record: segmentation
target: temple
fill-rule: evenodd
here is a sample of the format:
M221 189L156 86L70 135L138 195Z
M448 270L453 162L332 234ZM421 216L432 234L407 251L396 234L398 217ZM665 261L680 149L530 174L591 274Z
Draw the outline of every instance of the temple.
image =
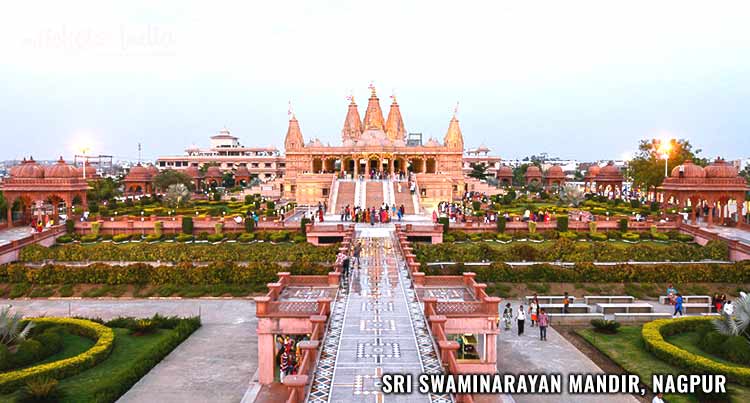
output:
M419 209L422 203L430 204L460 196L464 189L463 157L464 143L458 119L453 115L442 142L432 137L423 143L421 137L408 138L404 121L397 99L393 96L387 118L384 118L379 99L373 86L362 120L355 100L351 98L344 121L341 134L341 145L324 145L319 139L309 139L306 143L297 116L291 115L285 139L286 168L284 176L283 193L286 198L295 199L300 205L311 205L325 201L334 206L351 206L370 207L388 202L408 205L409 210ZM398 195L390 195L397 186L396 182L410 180L414 184L418 201L407 199L397 201ZM387 183L367 183L367 179L385 179ZM331 200L331 194L337 194L337 200ZM357 201L355 195L366 195ZM361 179L367 184L358 184Z

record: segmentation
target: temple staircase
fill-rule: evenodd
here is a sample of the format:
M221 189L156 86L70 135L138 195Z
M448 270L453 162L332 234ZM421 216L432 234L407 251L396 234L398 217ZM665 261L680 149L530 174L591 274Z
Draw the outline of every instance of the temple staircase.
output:
M363 198L364 203L360 206L370 208L374 207L379 209L384 202L383 185L380 181L365 181L366 187L366 192Z
M334 187L336 192L333 198L334 204L332 204L333 208L328 211L334 215L339 215L342 208L348 205L352 208L355 204L356 192L355 182L350 180L337 180Z

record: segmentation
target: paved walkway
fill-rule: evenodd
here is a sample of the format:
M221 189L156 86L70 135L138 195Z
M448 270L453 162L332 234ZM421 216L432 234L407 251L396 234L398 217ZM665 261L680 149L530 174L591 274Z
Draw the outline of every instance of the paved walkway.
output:
M637 403L637 399L630 395L570 395L565 392L567 387L565 382L569 373L603 373L599 367L551 327L547 331L547 341L539 341L539 329L526 327L525 333L521 336L517 336L517 330L515 322L511 331L501 331L498 341L497 356L499 373L559 373L563 375L563 395L513 395L514 400L519 403L597 403L603 401L610 403Z
M24 238L32 234L35 231L29 226L23 226L19 227L15 227L7 229L0 230L0 246L11 242L12 241Z
M702 222L698 224L700 228L720 235L724 237L732 240L736 240L746 244L750 244L750 231L746 231L741 229L730 227L724 227L716 224L708 228L705 222Z
M200 312L203 325L128 391L118 402L158 402L162 403L181 402L240 402L257 368L257 343L255 309L254 302L249 300L46 300L0 300L0 305L11 304L25 315L68 316L69 311L72 316L100 317L106 319L121 316L145 317L158 313L162 315L194 316Z
M384 402L451 402L450 396L412 394L408 395L381 395L378 380L383 373L438 373L442 371L422 313L407 276L403 259L394 242L392 229L388 228L364 228L360 227L357 231L357 237L364 240L360 267L352 271L349 292L339 293L344 296L336 301L329 334L325 341L321 359L317 368L309 401L314 403L366 401Z

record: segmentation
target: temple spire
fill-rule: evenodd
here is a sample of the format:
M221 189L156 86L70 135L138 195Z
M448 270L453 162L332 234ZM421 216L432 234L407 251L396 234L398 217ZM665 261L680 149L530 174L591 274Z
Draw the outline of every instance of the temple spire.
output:
M391 104L386 124L386 131L387 137L391 140L405 140L406 132L398 103L397 104L396 96L392 94L392 104Z
M300 127L298 122L293 112L292 113L290 109L290 118L288 128L285 139L285 150L295 150L300 149L304 147L304 142Z
M360 116L358 112L357 104L355 102L352 94L348 98L350 101L342 132L342 141L349 139L358 140L362 132L362 125Z
M385 125L383 115L376 92L374 85L370 84L371 95L369 99L363 123L363 130L380 130L385 131Z
M454 110L454 114L449 124L449 127L444 138L444 142L445 146L451 148L456 149L463 150L464 146L462 134L456 114L457 110Z

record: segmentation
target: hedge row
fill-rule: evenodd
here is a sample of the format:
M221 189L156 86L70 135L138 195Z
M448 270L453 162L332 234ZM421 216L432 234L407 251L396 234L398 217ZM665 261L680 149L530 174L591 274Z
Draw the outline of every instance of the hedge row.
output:
M25 283L45 285L52 284L107 284L111 285L128 284L151 284L155 285L170 284L222 284L263 285L277 280L277 273L287 271L293 274L310 274L323 275L329 272L330 268L318 264L296 263L288 267L284 267L274 264L250 263L245 266L229 262L214 262L203 266L184 263L154 266L144 263L136 263L122 266L103 263L95 263L84 266L76 266L60 264L51 264L38 267L31 267L21 263L13 263L0 266L0 283Z
M87 245L75 244L60 245L47 248L39 245L32 245L22 249L19 257L20 261L35 262L46 260L69 261L163 261L184 262L227 261L278 262L286 261L329 262L334 261L338 245L321 247L310 244L274 244L266 243L244 244L238 243L202 244L160 243L151 244L142 242L125 244L101 243Z
M524 242L515 242L508 244L489 242L448 243L433 245L415 243L415 255L420 262L431 262L450 261L457 262L502 261L552 261L585 262L597 261L605 262L640 261L697 261L705 259L727 260L729 252L726 243L719 241L712 241L703 247L693 243L672 242L668 243L646 242L631 244L620 242L579 242L569 239L562 238L542 243Z
M689 352L666 341L664 337L692 330L713 320L711 317L686 317L672 320L665 319L649 322L643 326L642 335L647 350L659 358L688 372L697 373L724 374L730 380L746 386L750 386L750 368L742 366L724 364L700 355Z
M477 281L484 282L509 282L513 283L534 282L589 282L593 283L654 282L659 283L673 282L677 284L693 282L722 283L750 283L750 260L728 264L713 264L709 263L684 265L667 263L646 265L630 264L611 265L603 266L590 263L578 263L572 266L559 266L545 263L526 266L513 266L503 263L493 263L487 266L466 266L461 262L444 268L422 264L421 270L428 275L458 275L464 272L475 272Z
M61 379L75 375L96 365L109 356L113 346L115 336L112 329L94 322L78 319L49 317L29 319L36 323L49 323L63 326L73 333L96 340L96 344L86 351L73 357L49 363L0 374L0 392L5 393L12 392L31 379L47 377L57 379Z

